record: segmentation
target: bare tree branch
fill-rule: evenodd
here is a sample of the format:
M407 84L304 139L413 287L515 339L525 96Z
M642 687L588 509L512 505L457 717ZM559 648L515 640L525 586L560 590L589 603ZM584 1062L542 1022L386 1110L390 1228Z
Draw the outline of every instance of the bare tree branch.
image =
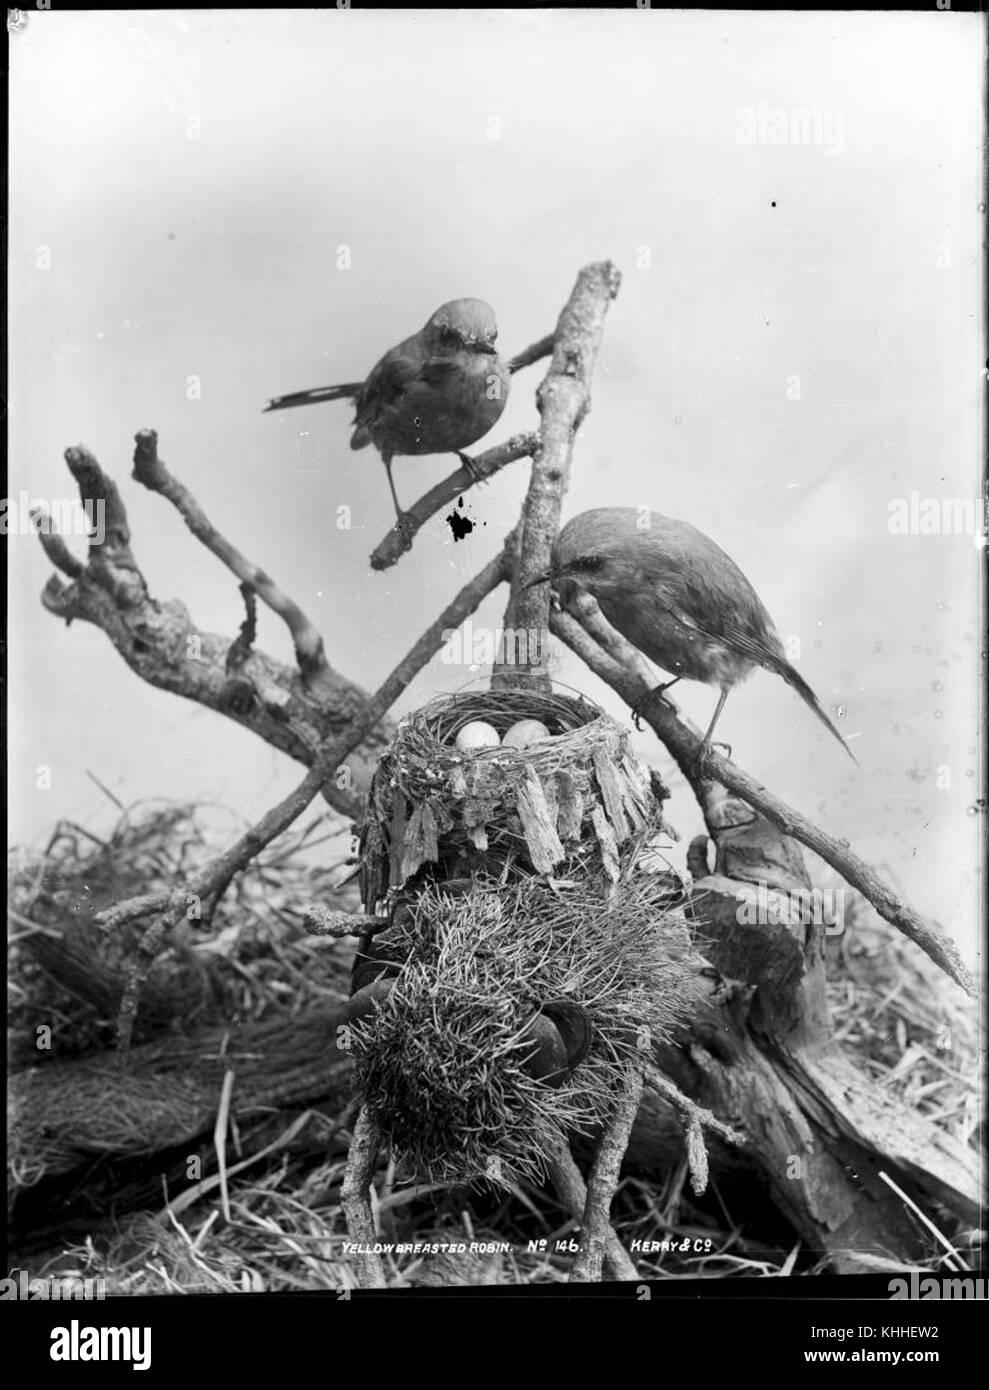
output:
M312 935L336 940L352 937L358 937L370 929L381 928L382 919L362 913L328 908L317 902L310 902L303 907L303 924Z
M538 442L538 435L534 432L525 432L513 436L502 444L489 449L473 458L473 472L462 466L421 497L405 514L407 540L394 525L371 554L371 567L376 570L384 570L395 564L408 549L408 542L433 516L479 481L484 481L510 463L532 455Z
M154 429L138 431L134 456L133 477L151 491L159 493L177 509L193 535L223 563L242 583L246 583L270 609L283 619L291 634L300 670L309 687L320 687L334 682L334 677L327 663L322 636L300 606L285 594L266 572L242 555L230 541L215 527L191 492L171 474L157 452L158 437Z
M587 1202L587 1189L582 1175L568 1147L564 1145L550 1166L550 1175L556 1192L565 1209L579 1222L583 1220ZM609 1222L605 1234L604 1268L615 1280L634 1281L639 1277L637 1268Z
M372 1250L376 1239L369 1197L380 1140L379 1132L363 1107L355 1122L341 1194L341 1201L351 1241L362 1247L357 1255L358 1283L361 1288L386 1288L386 1281L380 1256Z
M508 370L513 374L552 354L555 342L555 334L549 334L512 357L508 363Z
M694 1193L699 1196L707 1189L708 1171L707 1153L702 1130L709 1129L727 1142L737 1145L745 1143L744 1137L726 1123L720 1120L708 1109L699 1105L688 1097L655 1066L649 1063L646 1069L646 1085L676 1110L683 1120L686 1137L688 1165Z
M61 535L52 530L52 520L46 508L39 506L32 510L31 517L43 549L46 556L53 565L73 580L79 579L85 572L85 564L72 554Z
M549 586L526 590L523 586L549 567L551 547L558 531L562 502L568 483L574 436L590 407L591 381L608 308L620 289L620 274L609 261L583 267L556 327L551 365L536 397L541 418L539 446L533 461L529 487L523 508L519 550L504 626L506 630L544 634L548 629ZM528 650L526 663L497 665L492 676L492 689L521 686L549 690L551 681L545 667L545 653Z
M84 503L101 517L103 534L90 537L88 563L84 565L69 553L64 538L41 528L38 539L51 562L74 582L66 584L53 574L41 593L46 610L68 622L78 619L100 627L131 669L147 683L193 701L226 716L301 763L312 765L316 747L346 730L367 699L367 693L330 667L315 688L300 672L252 648L236 671L253 698L232 701L228 665L235 644L226 637L198 630L182 602L154 600L132 552L126 513L116 486L88 449L81 445L66 451L66 462L76 480ZM328 802L343 814L358 814L378 755L391 736L391 722L385 721L350 758L352 784L339 787L332 781L323 788Z
M624 1087L616 1099L614 1111L609 1117L597 1146L587 1182L587 1194L581 1228L581 1248L570 1276L571 1282L597 1282L601 1279L609 1232L613 1232L610 1220L610 1209L619 1181L620 1171L642 1096L643 1080L641 1069L634 1067L629 1070Z

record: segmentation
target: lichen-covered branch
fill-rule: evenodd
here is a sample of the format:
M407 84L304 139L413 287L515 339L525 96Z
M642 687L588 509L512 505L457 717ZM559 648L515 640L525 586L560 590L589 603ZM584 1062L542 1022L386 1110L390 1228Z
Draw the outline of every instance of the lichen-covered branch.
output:
M43 607L65 621L84 620L102 629L130 668L145 682L221 713L297 761L310 766L320 745L344 731L367 702L367 693L326 664L316 685L299 671L252 647L246 653L227 637L198 630L182 602L154 600L131 549L127 515L117 488L88 449L81 445L66 451L66 462L78 484L83 501L103 510L103 534L91 537L86 565L71 554L65 541L45 524L39 531L39 540L50 561L71 583L53 573L42 592ZM348 759L349 778L341 785L331 778L322 788L327 801L342 814L357 815L378 757L393 731L387 719L374 729ZM249 700L232 700L229 665L232 647L238 652L238 687L248 683Z
M571 1274L571 1282L596 1282L601 1279L604 1259L607 1253L609 1232L613 1233L610 1220L610 1209L619 1181L620 1171L642 1096L643 1078L640 1068L629 1070L624 1088L616 1099L615 1107L598 1142L587 1183L587 1193L581 1228L581 1248Z
M42 548L49 561L59 570L73 580L81 578L85 572L86 565L72 554L61 535L51 530L51 519L47 509L38 506L31 512L32 520L35 524Z
M564 1147L550 1164L550 1176L558 1197L565 1208L579 1222L583 1220L587 1202L587 1189L582 1175L568 1148ZM608 1221L605 1236L604 1270L616 1280L632 1281L639 1278L637 1268Z
M546 632L550 597L548 585L527 589L523 586L549 568L551 547L558 531L563 497L568 486L571 454L575 434L589 409L592 376L610 303L618 293L621 275L611 262L590 263L579 272L571 297L561 313L553 339L552 362L536 396L541 419L539 443L532 465L529 487L523 508L517 560L504 626L506 631ZM541 653L529 651L527 663L497 665L492 676L492 689L523 686L549 690L549 673L540 667Z
M726 1123L720 1120L709 1110L689 1098L651 1063L646 1069L646 1084L681 1116L685 1131L688 1165L694 1193L699 1196L706 1190L708 1179L708 1158L702 1130L709 1129L727 1142L737 1145L744 1144L744 1137Z
M370 1191L380 1139L377 1129L365 1110L361 1109L354 1126L345 1175L341 1190L341 1201L351 1241L363 1247L357 1255L358 1284L362 1288L386 1288L386 1281L380 1256L366 1247L373 1247L376 1238L370 1203Z

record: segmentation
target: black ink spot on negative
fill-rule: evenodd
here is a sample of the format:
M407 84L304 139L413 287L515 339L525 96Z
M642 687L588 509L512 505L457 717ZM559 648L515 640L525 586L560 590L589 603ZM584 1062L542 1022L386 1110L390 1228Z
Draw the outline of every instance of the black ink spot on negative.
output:
M465 514L463 497L459 497L456 508L445 518L451 530L454 541L459 542L475 530L475 522Z

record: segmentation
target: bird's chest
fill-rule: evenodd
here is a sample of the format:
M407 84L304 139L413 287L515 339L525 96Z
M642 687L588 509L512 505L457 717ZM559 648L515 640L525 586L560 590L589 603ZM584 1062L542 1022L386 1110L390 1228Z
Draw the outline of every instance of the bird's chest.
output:
M388 426L396 442L395 453L424 454L464 449L487 433L500 417L507 399L509 378L504 363L488 354L454 361L425 364L421 378L411 382L403 392Z

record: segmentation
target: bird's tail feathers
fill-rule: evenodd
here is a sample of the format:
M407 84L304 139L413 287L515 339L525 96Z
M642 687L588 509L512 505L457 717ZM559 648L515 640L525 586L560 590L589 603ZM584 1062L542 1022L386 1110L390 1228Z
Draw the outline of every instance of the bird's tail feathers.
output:
M852 761L859 765L857 759L843 736L823 709L814 691L793 666L780 657L775 663L777 671L783 678L801 697L810 709L840 743Z
M331 401L354 398L362 390L363 382L341 384L292 393L272 399L265 408L266 412Z

